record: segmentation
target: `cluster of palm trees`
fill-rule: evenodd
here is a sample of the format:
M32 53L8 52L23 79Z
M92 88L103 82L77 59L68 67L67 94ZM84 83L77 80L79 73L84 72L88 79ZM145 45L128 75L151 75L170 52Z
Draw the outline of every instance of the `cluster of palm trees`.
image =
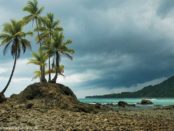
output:
M16 65L16 63L21 54L21 50L24 54L26 50L27 49L31 49L31 43L28 39L28 36L33 36L33 34L35 38L35 42L38 43L38 52L33 52L32 55L33 56L29 61L28 63L34 64L39 66L39 70L35 71L35 75L34 78L40 77L40 82L44 82L55 83L57 79L59 74L63 75L64 67L63 65L60 65L60 61L61 55L67 56L68 58L72 59L72 55L74 52L74 50L67 47L73 42L70 40L64 40L63 29L60 25L60 24L59 20L55 19L54 14L50 13L49 13L45 16L41 16L41 12L42 13L44 9L43 7L39 7L38 2L37 0L32 0L27 2L27 4L23 9L28 15L18 21L14 20L12 20L9 22L4 24L3 31L0 35L1 42L1 46L5 47L4 48L3 51L4 55L5 55L9 47L14 60L14 64L8 81L5 87L1 92L0 94L0 98L4 96L4 94L8 87L11 81ZM32 22L33 31L32 32L28 32L24 31L24 27ZM45 75L48 75L48 81L45 76ZM54 76L53 77L50 75L54 74Z

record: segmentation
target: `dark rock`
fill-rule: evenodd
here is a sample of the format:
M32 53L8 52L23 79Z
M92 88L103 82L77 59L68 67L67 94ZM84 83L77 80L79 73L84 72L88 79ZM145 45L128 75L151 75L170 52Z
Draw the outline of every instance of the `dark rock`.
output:
M99 109L101 108L101 104L97 103L96 102L95 106L98 110Z
M34 106L33 105L32 103L28 103L27 105L26 103L26 109L30 109Z
M73 111L78 112L79 112L92 113L90 112L97 113L98 112L96 107L95 106L95 105L88 104L80 103L74 107L73 110Z
M67 87L61 84L45 83L37 83L30 85L23 90L20 94L11 96L10 99L11 100L17 102L19 105L24 104L27 109L33 108L37 109L35 108L41 109L58 108L72 111L79 112L92 113L90 112L96 113L100 110L109 110L105 108L107 107L102 107L102 106L98 104L96 105L86 104L79 102L74 93Z
M146 105L147 104L153 104L153 102L151 102L151 101L147 99L142 99L144 100L141 100L140 104Z
M118 104L118 106L123 107L129 106L128 105L128 103L123 101L119 101Z
M37 102L36 105L41 106L54 107L58 107L64 109L68 109L72 108L75 104L78 104L78 101L76 97L72 91L67 87L61 84L45 83L36 83L31 85L30 85L25 89L20 94L16 96L18 101L18 102L22 103L26 103L28 101L33 102Z

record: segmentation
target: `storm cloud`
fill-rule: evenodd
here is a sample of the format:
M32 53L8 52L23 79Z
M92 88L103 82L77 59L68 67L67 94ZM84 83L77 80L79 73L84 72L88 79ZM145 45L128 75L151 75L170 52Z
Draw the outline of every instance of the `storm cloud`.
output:
M44 16L48 12L53 12L60 20L64 30L66 38L71 38L73 42L72 48L74 48L76 52L73 61L70 61L65 58L62 58L62 63L65 64L65 78L59 78L59 81L68 85L74 90L78 97L83 97L87 95L111 93L125 91L131 91L139 89L147 85L157 83L174 74L174 28L173 24L174 18L172 14L174 6L172 0L123 0L82 0L45 0L40 2L41 5L45 6L45 10L43 14ZM0 11L3 12L0 16L0 25L14 17L19 18L25 15L21 8L26 4L26 1L18 0L11 2L3 0L0 0ZM16 76L18 78L27 77L27 79L32 78L32 74L35 69L32 65L28 66L32 71L26 73L25 69L17 67ZM1 63L5 62L4 64L12 60L10 56L6 57L1 57ZM30 57L30 52L22 58L21 62L26 61L26 59ZM8 94L16 92L12 84ZM1 75L8 75L1 65L2 71ZM22 86L28 84L23 81Z

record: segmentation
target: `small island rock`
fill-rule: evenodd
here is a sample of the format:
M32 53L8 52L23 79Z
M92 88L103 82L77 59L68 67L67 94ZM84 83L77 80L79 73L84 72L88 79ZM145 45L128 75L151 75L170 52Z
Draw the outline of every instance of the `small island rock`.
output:
M142 99L144 100L141 100L140 104L146 105L149 104L153 104L153 102L147 99Z
M118 104L118 106L123 107L129 106L128 105L128 103L123 101L119 101Z

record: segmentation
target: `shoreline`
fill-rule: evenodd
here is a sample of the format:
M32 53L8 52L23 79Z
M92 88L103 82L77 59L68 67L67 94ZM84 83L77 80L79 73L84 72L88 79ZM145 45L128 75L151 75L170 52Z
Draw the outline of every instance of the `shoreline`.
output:
M130 131L137 130L174 130L174 108L166 109L152 109L133 111L124 110L114 111L109 111L94 113L74 112L57 108L48 109L44 108L37 108L27 109L21 105L15 105L13 108L6 104L2 104L4 105L0 105L0 127L3 128L14 127L18 128L21 127L25 128L26 127L30 129L47 130L103 130L126 130Z
M78 100L84 103L97 104L108 105L106 104L111 105L116 105L119 103L117 102L123 101L127 103L127 104L141 106L141 104L140 104L142 100L148 100L152 102L153 104L151 105L156 106L163 106L161 107L166 106L170 106L174 105L174 98L164 98L166 99L161 98L157 99L159 98L150 98L152 99L144 98L82 98L78 99Z

